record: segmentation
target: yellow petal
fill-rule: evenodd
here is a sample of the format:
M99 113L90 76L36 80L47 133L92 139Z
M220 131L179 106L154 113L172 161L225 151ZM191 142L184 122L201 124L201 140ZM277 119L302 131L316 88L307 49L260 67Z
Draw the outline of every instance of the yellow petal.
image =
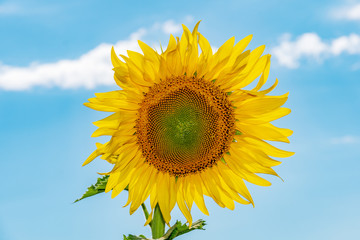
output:
M233 65L237 59L239 55L243 52L250 42L253 36L252 34L251 34L239 41L234 47L230 58L228 63L229 65Z
M145 58L149 59L150 61L157 62L160 56L159 55L157 52L146 44L139 40L138 39L138 43L140 47L144 54Z
M294 152L285 151L275 147L268 143L260 139L252 137L245 137L245 141L256 146L267 154L274 157L278 157L282 158L289 157L295 154L294 153Z
M257 173L261 173L273 175L279 177L279 175L265 163L265 164L258 159L247 153L245 152L247 151L243 151L239 148L233 147L231 149L232 160L231 163L237 166L238 169L243 169L247 171L248 172ZM237 144L233 144L232 146L233 146Z
M152 220L153 212L154 210L153 207L144 225L145 226L147 226Z
M253 50L250 54L248 63L246 69L243 71L247 72L246 71L250 72L253 67L256 63L264 51L265 49L265 45L262 45Z
M270 69L270 61L271 55L269 55L271 54L267 55L267 60L265 68L261 77L257 85L253 90L252 88L252 91L256 91L260 90L262 86L266 83L269 73Z
M228 58L230 58L232 51L234 47L235 39L235 37L232 37L226 41L218 50L215 54L214 57L216 60L217 58L219 63L220 62L225 59Z
M169 194L170 190L169 185L169 178L168 174L164 174L161 172L159 172L158 179L157 178L158 184L158 200L159 206L161 210L163 216L166 223L169 223L171 218L170 213L170 199Z
M249 204L250 202L246 200L245 200L239 196L237 191L231 186L232 184L224 180L224 179L221 175L219 170L220 166L219 165L214 167L213 166L213 170L219 180L219 182L221 186L221 188L223 188L226 194L229 198L242 204ZM234 207L233 200L231 204L234 209Z
M274 88L275 90L275 86L276 87L278 83L278 79L276 79L274 84L269 88L265 90L260 91L260 93L265 94L263 95L270 93Z
M265 114L274 110L280 107L287 101L288 97L288 93L281 96L273 96L255 97L241 102L237 104L236 105L237 109L235 111L237 115L254 115Z
M240 89L247 86L248 85L261 75L262 71L263 73L268 60L268 56L266 55L262 57L256 62L256 63L246 76L247 77L242 77L238 79L238 82L240 83L235 84L230 88L228 89L233 90ZM250 55L248 65L245 67L244 72L246 72L246 67L247 69L250 64L251 54Z
M198 207L205 215L209 215L209 213L206 207L204 200L202 189L201 182L198 176L196 175L191 175L187 177L190 177L191 179L190 181L194 183L195 187L193 194L194 194L194 199L195 203Z
M143 75L144 75L143 72L140 67L136 65L137 62L123 55L120 55L125 61L128 66L129 76L132 82L136 83L138 85L148 87L152 85L153 83L149 81L144 80Z
M191 211L194 200L194 195L193 193L194 189L194 185L193 187L191 182L190 182L188 177L185 177L184 180L183 184L184 192L184 197L186 204L188 207L190 211Z
M224 208L225 206L225 205L222 201L220 193L213 180L206 171L201 173L200 176L207 191L213 199L220 207Z
M227 166L222 165L218 168L221 175L226 181L232 189L240 194L251 203L253 204L253 200L245 184L242 179L242 178L239 177ZM231 161L231 159L227 159L230 161Z
M169 180L169 189L170 205L170 212L174 208L176 204L178 188L178 184L176 184L176 181L174 176L171 176Z
M114 50L114 47L112 47L111 50L111 58L112 64L114 67L118 67L122 65L122 62L121 61L117 56Z
M142 196L148 187L149 173L149 166L146 164L141 165L143 166L138 167L137 171L134 172L133 177L130 181L129 184L129 191L134 191L132 202L130 208L130 215L134 213L145 200L142 199Z
M282 128L278 128L274 126L270 123L263 124L259 124L254 127L253 126L236 122L237 128L242 132L256 137L261 139L273 141L277 141L289 143L289 141L287 137L291 135L293 131L288 129Z
M242 117L240 114L237 119L242 122L248 124L262 124L273 121L280 118L285 116L289 114L292 111L288 108L279 108L269 113L268 113L252 116L250 118L248 117Z
M218 196L224 204L228 209L233 210L235 209L235 205L230 193L226 190L230 190L227 185L222 185L222 183L218 174L216 174L215 170L216 166L213 167L207 170L208 175L209 173L210 178L213 182L213 189L215 188L218 190L219 196Z
M106 105L104 106L103 104L91 103L86 102L86 103L83 104L88 107L98 111L111 112L117 112L119 109L115 107L107 106Z
M212 49L210 43L208 41L202 34L198 33L199 39L199 45L202 51L202 53L204 56L211 56L212 54ZM206 59L208 57L204 58Z
M234 173L242 178L247 181L254 184L261 186L270 186L271 184L270 182L258 176L251 172L250 172L243 168L239 168L238 165L234 164L234 161L230 161L232 160L228 158L230 157L225 156L226 161L230 169L233 170Z
M191 227L192 223L192 217L190 211L185 204L184 196L183 195L183 191L182 178L179 178L178 181L179 187L179 191L177 195L177 203L180 210L183 214L189 223L189 227Z

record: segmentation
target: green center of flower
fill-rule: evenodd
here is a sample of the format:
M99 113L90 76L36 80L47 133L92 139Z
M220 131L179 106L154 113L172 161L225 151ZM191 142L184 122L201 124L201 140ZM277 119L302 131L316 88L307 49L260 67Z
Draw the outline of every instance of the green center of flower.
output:
M166 138L165 141L171 142L171 144L178 147L189 148L193 148L196 144L199 138L200 127L200 123L201 119L200 119L199 115L195 109L191 107L189 108L184 107L177 110L174 114L170 114L166 117L165 126L165 134Z

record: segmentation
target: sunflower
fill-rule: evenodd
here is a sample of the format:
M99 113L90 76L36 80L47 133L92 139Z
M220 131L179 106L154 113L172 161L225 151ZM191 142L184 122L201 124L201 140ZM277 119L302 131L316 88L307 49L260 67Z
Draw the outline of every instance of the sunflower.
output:
M288 137L292 134L292 130L276 127L269 123L290 113L290 109L282 107L289 95L273 96L266 95L277 86L278 80L267 90L260 90L267 80L270 68L270 54L262 55L266 46L261 46L251 51L245 50L253 35L246 37L234 45L235 41L234 37L229 39L214 54L208 40L199 33L197 23L192 32L183 24L183 33L180 39L171 35L166 50L159 53L141 41L137 41L143 53L127 51L128 56L120 55L123 60L119 59L112 48L111 55L115 80L120 90L97 94L84 105L99 111L114 112L112 115L94 123L98 128L92 136L111 136L111 140L103 144L97 144L97 148L84 163L84 166L99 156L114 165L112 170L106 173L109 177L105 192L112 191L111 197L115 197L127 187L129 191L126 206L130 204L130 214L137 210L142 203L150 197L151 212L146 223L152 220L155 207L159 206L165 222L169 224L173 208L177 205L189 223L192 224L191 210L194 202L205 215L209 214L204 201L204 195L210 197L221 207L233 210L236 202L243 204L255 204L243 180L264 187L272 184L256 174L260 173L278 176L272 167L281 163L269 157L289 157L294 153L278 149L266 141L289 142ZM250 90L242 89L258 78L256 86Z

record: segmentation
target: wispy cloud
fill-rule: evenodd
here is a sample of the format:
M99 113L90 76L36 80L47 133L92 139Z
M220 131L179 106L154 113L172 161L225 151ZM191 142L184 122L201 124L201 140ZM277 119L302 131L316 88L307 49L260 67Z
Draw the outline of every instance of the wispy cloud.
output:
M26 2L22 3L21 4L7 1L4 1L6 2L0 3L0 17L3 16L3 17L10 16L27 16L52 15L58 11L59 10L59 6L53 5L39 5L37 6Z
M330 14L333 19L345 20L354 21L360 21L360 3L354 3L350 4L346 5L348 6L338 7L337 8L331 10Z
M85 87L83 88L93 88L100 85L110 85L114 84L112 67L110 57L110 49L113 44L103 43L76 59L71 60L67 59L52 63L38 64L34 63L26 67L19 67L0 64L0 90L5 90L16 91L27 90L37 86L46 87L57 87L65 89ZM140 51L137 40L142 38L149 34L155 25L148 29L140 29L129 36L127 40L122 40L114 44L115 52L126 55L126 50ZM177 33L181 25L170 20L158 25L160 30L164 33Z
M354 71L360 70L360 62L358 62L354 63L351 67L351 70Z
M22 9L19 5L12 3L5 2L0 4L0 16L3 15L10 15L17 14L22 11Z
M162 25L162 29L164 33L169 34L176 34L180 32L181 32L181 25L177 24L172 20L169 20L165 22Z
M356 136L348 135L344 135L346 136L338 137L337 137L330 139L330 143L332 144L339 145L355 144L360 143L360 137Z
M334 39L328 40L324 40L319 36L315 33L304 33L298 37L293 41L290 34L285 34L280 38L280 42L278 46L274 47L271 51L274 56L277 60L279 64L289 68L298 68L300 65L300 60L303 59L314 60L320 62L327 58L333 57L337 56L341 54L351 54L349 55L360 54L360 35L353 33L347 36L342 36Z

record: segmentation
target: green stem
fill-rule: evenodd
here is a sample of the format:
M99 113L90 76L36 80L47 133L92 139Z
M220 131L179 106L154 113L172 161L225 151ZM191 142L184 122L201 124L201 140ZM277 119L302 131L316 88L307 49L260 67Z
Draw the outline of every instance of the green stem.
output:
M149 215L149 213L147 209L145 204L143 203L142 202L141 206L143 210L145 217L146 221L148 219ZM151 221L149 224L150 228L152 225Z
M165 222L162 215L159 205L157 204L154 211L154 216L152 220L152 227L151 225L152 232L152 236L154 240L163 236L165 232Z

